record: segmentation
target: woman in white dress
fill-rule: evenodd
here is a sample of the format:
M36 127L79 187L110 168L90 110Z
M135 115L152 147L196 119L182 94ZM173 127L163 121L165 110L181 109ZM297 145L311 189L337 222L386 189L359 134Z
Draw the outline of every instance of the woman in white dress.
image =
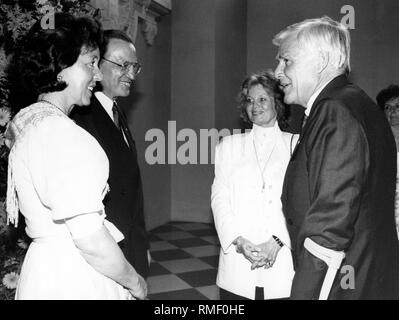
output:
M269 73L262 73L248 76L243 83L240 98L241 116L248 122L253 124L252 131L225 137L215 150L215 176L212 188L212 197L211 201L215 224L221 245L217 280L217 284L220 288L220 296L221 300L242 299L277 299L289 297L294 272L290 246L290 240L282 210L281 195L284 176L289 161L291 144L294 146L297 137L280 130L278 120L282 126L284 122L284 107L282 101L282 93L273 75Z
M26 106L18 112L10 124L6 134L10 148L7 199L7 209L10 221L17 225L19 209L25 218L27 233L32 239L23 264L15 299L144 299L147 293L146 282L126 260L117 243L124 238L116 227L106 220L102 200L107 191L108 159L95 139L71 120L68 115L73 107L89 105L94 85L103 77L98 69L99 49L102 39L102 30L98 23L89 18L78 18L65 14L55 14L55 28L42 29L39 22L32 27L12 61L9 73L14 81L13 96L26 102L18 107ZM26 107L28 102L38 101Z

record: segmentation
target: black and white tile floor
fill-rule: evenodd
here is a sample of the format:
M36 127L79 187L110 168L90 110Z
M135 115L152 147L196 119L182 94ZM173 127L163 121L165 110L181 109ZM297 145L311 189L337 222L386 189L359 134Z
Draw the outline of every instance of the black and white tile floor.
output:
M156 228L150 231L151 253L153 260L150 267L150 275L147 280L149 289L148 299L152 300L219 300L219 291L216 285L216 278L220 246L216 231L212 224L177 222L172 222Z

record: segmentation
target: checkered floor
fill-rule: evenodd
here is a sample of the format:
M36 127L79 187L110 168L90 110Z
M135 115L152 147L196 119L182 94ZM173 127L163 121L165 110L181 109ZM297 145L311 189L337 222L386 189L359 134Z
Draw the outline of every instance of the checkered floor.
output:
M176 222L171 222L167 224L154 229L150 231L151 253L153 260L150 267L150 275L148 279L149 292L148 297L151 300L219 300L219 291L215 283L216 278L220 246L216 232L212 224Z

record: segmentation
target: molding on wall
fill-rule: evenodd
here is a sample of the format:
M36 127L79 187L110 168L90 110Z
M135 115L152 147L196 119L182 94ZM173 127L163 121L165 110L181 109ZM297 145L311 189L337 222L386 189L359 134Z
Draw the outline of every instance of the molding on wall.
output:
M154 12L161 16L168 14L172 11L172 5L171 0L153 0L150 5L149 9Z
M100 21L102 22L104 29L119 29L125 31L132 39L134 43L137 36L137 31L140 24L143 36L147 44L151 46L154 42L158 31L157 23L161 17L170 13L172 9L171 0L97 0L91 0L91 4L95 7L100 9Z

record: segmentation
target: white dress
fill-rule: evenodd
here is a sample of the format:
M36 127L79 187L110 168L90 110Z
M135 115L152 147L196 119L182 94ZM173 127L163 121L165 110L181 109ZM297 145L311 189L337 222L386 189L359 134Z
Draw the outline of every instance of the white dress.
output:
M107 184L109 165L106 155L95 139L66 116L47 116L32 130L23 136L13 159L13 176L18 197L19 208L26 221L26 232L33 240L27 252L22 268L15 299L127 299L131 297L128 291L119 284L97 272L81 255L73 241L64 219L91 212L102 212L101 219L105 218L102 201Z

